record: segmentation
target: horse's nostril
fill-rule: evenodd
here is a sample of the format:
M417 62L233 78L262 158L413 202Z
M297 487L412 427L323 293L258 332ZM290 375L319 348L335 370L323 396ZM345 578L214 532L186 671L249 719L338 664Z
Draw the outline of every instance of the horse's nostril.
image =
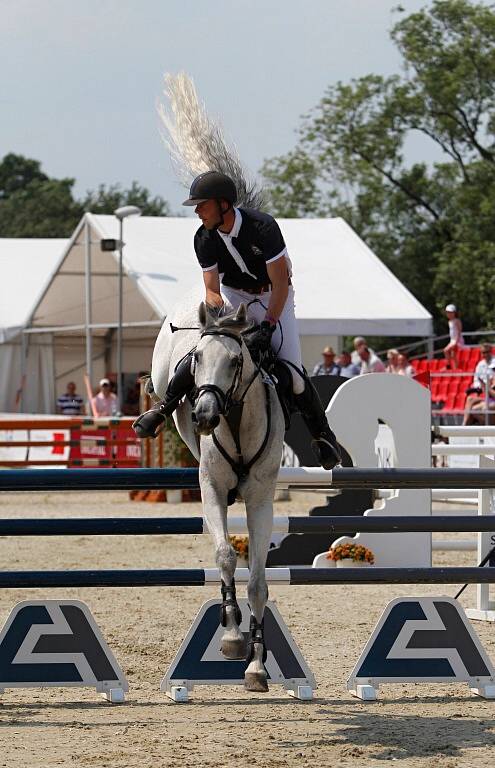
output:
M211 420L211 426L213 429L217 427L220 421L220 419L219 415L215 415Z

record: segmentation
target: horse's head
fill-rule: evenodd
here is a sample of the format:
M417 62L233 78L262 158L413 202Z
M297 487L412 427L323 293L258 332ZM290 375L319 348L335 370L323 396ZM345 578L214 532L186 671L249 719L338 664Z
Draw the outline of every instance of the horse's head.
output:
M193 412L193 416L198 433L205 435L211 434L220 421L220 415L226 413L242 378L243 361L241 332L250 326L245 305L241 304L236 313L219 319L212 316L202 302L199 309L199 321L202 329L201 337L194 354L194 372L195 384L198 392Z

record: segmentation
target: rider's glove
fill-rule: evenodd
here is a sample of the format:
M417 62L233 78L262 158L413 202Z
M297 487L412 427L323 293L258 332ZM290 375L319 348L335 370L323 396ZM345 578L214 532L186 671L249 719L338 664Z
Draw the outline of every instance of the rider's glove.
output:
M271 339L273 334L276 329L276 325L271 325L269 321L265 320L261 322L258 330L253 333L251 337L249 347L255 349L261 353L267 352L271 346Z

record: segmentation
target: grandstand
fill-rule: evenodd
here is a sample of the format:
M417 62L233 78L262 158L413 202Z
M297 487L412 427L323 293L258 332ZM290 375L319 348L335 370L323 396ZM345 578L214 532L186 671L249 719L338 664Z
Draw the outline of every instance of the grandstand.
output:
M411 360L420 381L425 384L429 374L432 404L436 412L453 414L460 413L464 410L466 395L466 389L471 386L475 369L481 357L479 346L463 347L459 354L459 368L453 370L448 368L444 358L428 359L423 358Z

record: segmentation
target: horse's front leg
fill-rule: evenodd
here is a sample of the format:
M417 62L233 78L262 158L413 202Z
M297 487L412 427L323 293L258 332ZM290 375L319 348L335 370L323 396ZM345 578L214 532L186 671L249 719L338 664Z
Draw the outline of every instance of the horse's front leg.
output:
M264 665L266 658L266 649L264 641L263 620L264 612L268 596L268 590L265 574L266 561L273 525L273 501L246 501L247 519L249 535L249 562L250 574L247 591L251 612L247 657L248 665L245 674L245 686L248 691L264 692L268 691L267 674Z
M213 538L215 551L215 560L221 574L222 584L221 588L222 600L220 620L225 630L221 640L221 650L224 656L229 659L241 659L245 657L246 651L246 645L244 636L240 628L242 617L237 601L234 575L236 566L236 554L228 539L227 520L227 492L219 492L207 477L201 485L204 512L209 531Z

